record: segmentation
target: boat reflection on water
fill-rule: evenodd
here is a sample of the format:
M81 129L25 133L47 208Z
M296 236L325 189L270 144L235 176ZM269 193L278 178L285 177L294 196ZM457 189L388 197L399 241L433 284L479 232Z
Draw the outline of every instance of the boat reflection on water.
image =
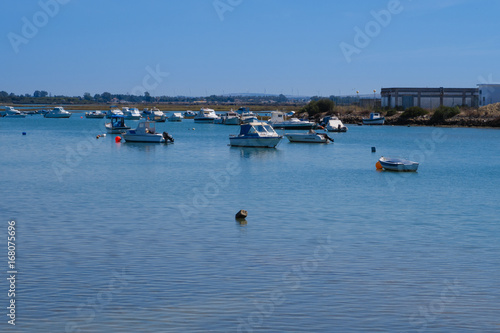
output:
M168 145L158 145L157 143L145 142L133 142L127 141L129 142L124 142L124 146L131 149L131 150L148 152L153 152L157 147L159 148L163 148Z
M281 155L282 153L280 150L276 149L268 149L248 147L230 147L230 150L231 154L236 154L241 155L239 156L243 158L262 159L266 159L275 157Z

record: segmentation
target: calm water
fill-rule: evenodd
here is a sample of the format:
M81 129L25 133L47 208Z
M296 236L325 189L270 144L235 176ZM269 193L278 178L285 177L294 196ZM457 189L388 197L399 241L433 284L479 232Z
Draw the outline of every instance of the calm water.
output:
M157 124L157 129L171 133L176 140L173 145L115 143L112 135L96 140L95 136L104 132L104 120L90 120L75 114L69 119L45 119L38 115L20 119L0 119L0 210L2 247L6 253L7 221L14 218L17 223L17 324L14 330L7 322L6 309L2 313L1 331L32 332L259 332L492 332L500 330L500 175L500 130L349 126L348 133L332 134L336 143L327 145L290 144L285 140L274 150L228 148L228 135L237 133L237 127L184 122ZM409 157L421 162L418 173L405 174L375 171L375 164L380 155ZM249 212L246 225L237 223L233 215L242 208ZM6 278L0 280L3 310L8 306ZM7 271L5 252L2 277Z

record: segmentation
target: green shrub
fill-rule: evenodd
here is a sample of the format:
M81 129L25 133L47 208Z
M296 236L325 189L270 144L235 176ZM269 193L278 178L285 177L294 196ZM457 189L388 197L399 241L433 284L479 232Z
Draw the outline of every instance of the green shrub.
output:
M390 117L398 113L398 111L394 109L389 109L386 114L385 116L388 117Z
M430 119L431 123L438 123L442 122L459 114L460 112L459 108L457 107L453 107L439 106L434 112L434 113Z
M406 119L413 118L414 118L425 115L429 113L427 110L421 109L423 108L416 106L415 106L407 108L401 115L400 118Z
M333 112L335 108L335 104L332 100L327 98L322 98L324 99L314 100L310 101L307 105L302 108L301 107L300 113L305 112L306 112L310 115L308 116L313 116L319 113L329 113Z

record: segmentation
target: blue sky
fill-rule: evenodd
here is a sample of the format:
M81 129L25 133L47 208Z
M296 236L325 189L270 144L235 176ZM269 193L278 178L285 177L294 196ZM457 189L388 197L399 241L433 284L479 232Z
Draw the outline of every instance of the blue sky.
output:
M85 93L129 93L147 90L153 95L178 95L201 96L215 94L257 92L328 96L334 94L368 94L383 87L402 86L441 87L474 87L479 83L500 81L498 61L500 57L500 2L481 0L383 0L336 1L328 0L143 0L46 0L24 1L1 1L0 6L0 89L18 94L44 90L57 94L81 96ZM347 45L352 52L346 57L341 45ZM27 25L33 25L37 31L29 30Z

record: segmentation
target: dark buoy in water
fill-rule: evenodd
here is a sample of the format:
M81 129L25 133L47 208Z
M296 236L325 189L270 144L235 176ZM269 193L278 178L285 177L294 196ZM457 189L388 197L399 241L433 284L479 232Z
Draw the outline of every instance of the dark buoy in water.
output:
M26 135L26 132L22 132L22 135Z
M248 215L248 212L245 210L239 210L241 211L237 212L235 217L237 220L241 220L245 219Z
M376 147L371 147L371 152L374 153L376 152Z

